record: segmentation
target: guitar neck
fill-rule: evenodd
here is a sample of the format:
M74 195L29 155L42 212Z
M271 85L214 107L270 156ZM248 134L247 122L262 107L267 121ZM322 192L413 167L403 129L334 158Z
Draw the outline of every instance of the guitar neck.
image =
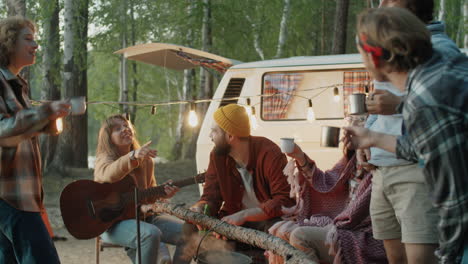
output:
M164 187L166 185L161 185L153 187L143 190L139 191L139 198L140 200L150 198L155 198L153 197L160 198L166 196L165 190ZM179 188L198 183L196 179L193 177L189 178L173 182L172 185L179 187Z

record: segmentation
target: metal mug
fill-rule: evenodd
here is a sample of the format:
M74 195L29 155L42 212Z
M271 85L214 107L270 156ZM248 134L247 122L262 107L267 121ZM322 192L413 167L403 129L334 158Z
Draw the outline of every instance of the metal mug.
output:
M71 109L71 114L74 115L81 115L85 113L86 111L86 97L84 96L75 96L77 97L73 97L70 99Z
M354 93L356 94L351 94L349 97L349 101L350 109L349 113L352 115L364 114L367 113L366 104L366 95L363 93Z
M337 147L339 146L339 142L340 128L338 127L326 126L322 126L321 133L321 138L320 143L321 147Z

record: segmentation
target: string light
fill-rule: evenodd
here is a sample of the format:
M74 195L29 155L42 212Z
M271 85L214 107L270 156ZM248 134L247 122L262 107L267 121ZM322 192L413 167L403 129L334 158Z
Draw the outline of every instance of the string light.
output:
M364 92L366 95L366 97L369 93L370 92L369 85L366 84L364 87Z
M197 126L199 122L195 104L200 103L231 101L236 101L245 98L247 106L244 106L248 115L249 115L252 129L255 130L258 125L255 112L255 107L251 106L251 97L255 97L266 98L279 95L280 94L287 94L291 96L304 98L309 100L309 105L307 113L307 120L311 121L315 120L315 114L312 105L312 99L318 96L327 90L333 87L333 99L335 102L339 102L341 98L338 87L345 85L343 83L339 84L336 84L325 86L309 88L301 91L323 90L310 99L304 97L296 94L286 93L261 94L250 96L249 98L241 97L218 98L206 99L195 99L190 102L190 110L188 118L189 125L193 127ZM157 106L165 106L187 104L187 101L146 102L127 102L105 101L88 101L86 105L99 105L101 104L111 106L112 104L132 106L138 107L151 106L151 113L152 115L156 114ZM57 129L59 133L63 131L63 119L57 119L56 121ZM32 105L39 105L52 102L48 100L43 100L39 101L35 100L31 100ZM350 85L351 84L362 85L362 82L347 82L346 84ZM130 115L127 111L125 114L126 119L130 121ZM366 92L369 92L369 85L365 85Z
M256 130L258 126L258 125L256 117L255 107L253 106L252 105L251 110L252 115L250 117L251 124L251 128L252 130Z
M189 125L192 127L196 127L198 124L198 117L195 110L195 103L190 103L190 110L188 118Z
M132 102L110 101L89 101L85 104L90 105L110 105L114 104L118 105L139 106L163 106L176 105L187 104L187 101L182 100L178 101L174 101L154 102L155 101L147 102ZM191 101L196 104L201 103L217 102L230 101L237 101L246 98L240 96L238 97L221 98L201 99L196 99ZM316 95L318 95L327 90L334 87L334 94L340 95L337 87L341 87L345 84L341 83L336 84L328 85L326 86L314 87L301 90L301 91L305 92L307 91L324 90ZM261 94L250 96L251 97L256 97L265 98L277 96L281 94L284 94L292 96L296 96L303 97L298 95L289 93L274 93L270 94ZM40 105L44 103L49 103L53 101L48 100L30 100L33 105ZM362 81L357 82L346 82L347 85L362 85ZM340 99L339 95L338 99Z
M64 132L63 131L63 118L59 118L55 120L56 124L56 128L58 133Z
M251 101L250 98L246 98L246 102L247 106L244 106L245 109L249 117L253 116L252 115Z
M336 87L334 87L333 92L334 96L333 99L335 102L339 102L340 100L339 89Z
M310 123L311 122L315 121L315 114L313 109L312 100L310 99L308 100L309 106L307 112L307 119Z

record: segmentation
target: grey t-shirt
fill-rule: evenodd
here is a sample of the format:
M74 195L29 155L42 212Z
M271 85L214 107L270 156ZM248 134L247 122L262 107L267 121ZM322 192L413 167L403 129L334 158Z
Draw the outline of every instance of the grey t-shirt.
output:
M245 191L242 199L243 209L254 208L256 208L260 206L260 204L255 194L253 187L253 180L252 176L248 171L247 169L242 167L236 164L236 168L239 172L241 176L245 189Z

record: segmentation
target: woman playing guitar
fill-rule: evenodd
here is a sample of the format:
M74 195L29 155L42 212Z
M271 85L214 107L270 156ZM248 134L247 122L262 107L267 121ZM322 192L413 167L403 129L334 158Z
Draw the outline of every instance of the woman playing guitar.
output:
M113 115L106 119L100 128L96 153L97 156L94 175L95 181L102 183L114 183L122 180L125 176L130 175L139 189L145 189L156 185L152 158L156 157L157 151L150 148L151 141L140 147L135 135L135 131L131 123L123 115ZM140 223L141 237L141 249L142 263L157 263L160 242L176 245L173 261L174 264L190 263L190 260L182 260L182 251L184 243L182 238L181 229L183 221L171 216L162 214L156 214L148 217ZM128 248L127 253L134 263L136 263L136 252L137 244L136 223L134 219L128 219L116 223L101 235L102 240L109 243L121 245ZM164 187L167 199L172 197L180 188L168 184ZM147 199L142 203L152 203L155 199Z

